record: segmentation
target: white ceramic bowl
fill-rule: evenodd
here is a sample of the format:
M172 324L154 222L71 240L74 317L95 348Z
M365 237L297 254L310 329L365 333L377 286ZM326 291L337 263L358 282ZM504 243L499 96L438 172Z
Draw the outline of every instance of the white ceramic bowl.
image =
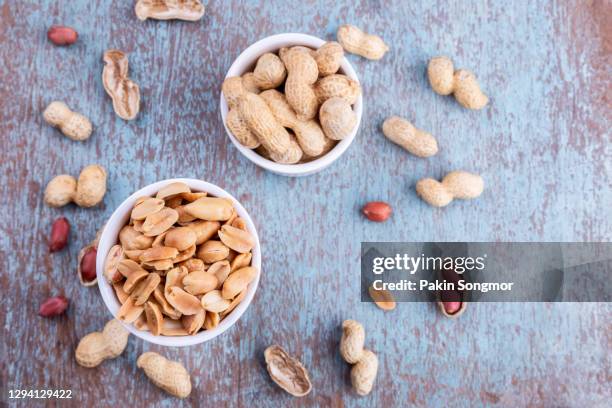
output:
M137 191L129 197L113 212L102 233L98 246L96 262L97 280L104 302L112 315L116 316L121 305L117 298L112 285L108 283L103 274L104 262L111 247L118 243L119 230L128 222L132 208L137 198L144 196L153 196L165 185L175 182L185 182L193 191L206 192L213 196L230 198L233 202L238 215L245 220L249 231L255 239L255 245L252 250L252 266L257 268L258 274L255 280L250 283L245 298L229 315L225 317L215 329L202 331L195 335L185 336L154 336L150 332L138 330L131 323L124 326L134 335L146 341L165 346L188 346L198 344L209 340L219 335L236 323L251 303L257 288L261 272L261 255L259 238L251 217L239 202L226 191L215 185L197 179L169 179L149 185Z
M363 105L361 94L353 107L357 117L357 124L349 136L338 143L332 150L322 157L307 163L290 165L276 163L261 156L254 151L241 145L232 134L225 124L228 107L224 97L221 92L220 102L221 116L228 136L240 152L255 164L277 174L288 176L303 176L313 174L322 170L330 165L342 155L353 141L358 131L361 121ZM255 43L242 52L230 67L226 77L240 76L247 72L252 71L258 58L266 52L277 52L280 48L300 45L315 48L319 47L326 42L316 37L304 34L294 33L286 33L267 37ZM353 68L345 57L341 65L340 72L357 81L358 78Z

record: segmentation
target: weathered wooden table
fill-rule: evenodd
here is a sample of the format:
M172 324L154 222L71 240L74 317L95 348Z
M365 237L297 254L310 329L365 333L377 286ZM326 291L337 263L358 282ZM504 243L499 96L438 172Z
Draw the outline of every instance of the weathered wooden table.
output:
M1 224L2 354L1 388L3 405L10 389L72 389L74 406L179 406L179 402L152 385L135 365L138 354L151 349L184 363L192 375L194 390L183 406L577 406L607 406L611 397L611 304L474 304L456 322L441 317L432 304L402 304L389 314L359 300L359 250L361 241L466 241L609 241L612 237L610 62L612 46L612 7L609 1L423 2L383 1L209 1L205 17L198 23L137 21L131 1L0 1L0 44ZM262 240L264 265L260 288L250 309L229 332L203 345L182 349L156 347L132 337L125 354L92 370L76 365L73 352L80 336L101 328L110 317L96 288L81 288L75 274L77 253L124 198L146 184L170 177L194 177L216 183L239 198L257 223ZM240 155L225 135L218 108L220 84L233 59L250 44L270 34L299 31L334 40L337 26L348 21L383 36L392 49L379 63L350 56L364 87L365 114L357 139L341 159L321 174L299 179L280 177L260 170ZM44 185L57 173L77 174L84 165L94 162L107 167L109 190L101 207L87 210L70 206L56 210L42 204ZM424 72L429 57L439 54L451 55L458 66L474 70L491 98L490 106L479 112L466 111L451 99L432 93ZM348 379L349 369L337 352L341 320L348 318L362 320L367 330L367 345L379 354L380 370L373 394L361 399L352 392ZM142 110L136 121L125 122L116 116L101 84L102 52L110 47L129 52L131 76L141 86ZM487 190L477 201L455 203L440 211L427 206L413 193L416 180L460 168L483 174ZM271 343L279 343L304 361L315 388L305 399L293 399L269 381L261 352ZM380 123L391 114L402 115L437 136L442 150L427 161L410 156L381 136ZM95 133L87 142L72 142L43 122L41 112L52 100L61 100L93 119ZM49 255L46 241L52 220L64 214L74 225L69 250ZM384 224L369 223L358 213L363 202L376 199L388 200L394 207L393 219ZM42 299L62 292L72 300L68 315L50 321L36 316ZM46 29L54 23L76 27L80 40L72 47L57 48L46 40ZM9 402L24 407L33 401Z

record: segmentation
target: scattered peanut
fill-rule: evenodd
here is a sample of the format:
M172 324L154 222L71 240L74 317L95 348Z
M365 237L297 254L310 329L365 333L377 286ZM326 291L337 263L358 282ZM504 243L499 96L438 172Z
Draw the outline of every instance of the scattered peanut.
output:
M84 367L95 367L102 363L105 359L112 359L118 357L124 350L128 342L129 333L118 320L114 319L106 324L102 332L94 332L87 335L80 340L75 352L75 356L78 364Z
M180 336L197 334L201 330L213 330L244 297L249 284L258 276L258 270L251 266L251 250L256 244L243 219L239 217L231 199L209 196L205 193L193 192L186 183L171 183L159 190L155 197L140 197L135 201L128 223L119 231L119 244L112 247L106 257L104 275L114 287L121 306L116 317L126 323L134 323L135 327L148 330L154 335ZM191 217L181 222L177 211L168 205L173 205ZM230 260L237 269L231 270Z
M371 392L377 374L378 366L378 360L375 354L371 351L364 348L365 332L363 327L359 322L352 320L345 320L342 325L343 332L340 343L340 352L342 357L350 364L354 364L351 370L351 382L355 390L359 395L364 396Z
M379 36L364 33L364 32L355 26L346 24L339 27L337 34L338 41L347 52L358 55L371 60L380 60L389 49L389 48Z
M296 397L301 397L306 395L312 390L312 385L307 371L300 361L291 356L281 347L277 345L273 345L264 350L264 356L268 372L272 380L280 387L288 393Z
M176 19L188 21L197 21L204 15L205 9L199 0L138 0L135 5L135 13L138 19L143 21L148 18L160 20L167 20Z
M77 183L76 193L74 198L74 202L81 207L92 207L101 202L106 192L106 183L107 175L105 169L99 165L89 165L82 170L79 176Z
M377 374L378 366L378 358L371 350L364 350L361 359L352 367L350 375L353 387L359 396L366 396L371 392Z
M101 229L94 240L84 247L83 247L79 253L78 258L77 274L82 285L85 286L94 286L97 282L96 267L97 247L100 235L101 235Z
M447 205L455 198L462 199L472 199L480 196L484 188L484 183L482 179L479 175L474 174L463 171L454 171L449 173L443 178L442 182L429 178L419 180L416 185L416 191L419 196L430 205L437 207L443 207Z
M382 310L387 311L394 310L396 306L396 303L392 294L387 290L378 290L371 286L368 289L368 293L377 306Z
M39 315L42 317L52 317L60 315L64 313L68 307L69 303L68 299L66 297L59 295L61 296L57 296L49 298L42 303L39 309Z
M71 202L76 194L76 190L77 182L75 178L69 175L59 175L52 179L48 184L45 190L44 196L44 200L49 206L56 207L61 207Z
M361 323L354 320L345 320L342 325L342 335L340 343L340 353L344 360L350 364L354 364L360 360L362 356L365 339L365 331Z
M119 117L125 120L131 120L135 118L139 112L140 106L140 95L139 86L128 77L129 64L127 56L121 51L117 50L109 50L104 53L103 57L104 67L102 75L103 86L108 95L112 98L114 110Z
M60 46L65 46L70 45L76 42L78 38L78 34L72 27L53 25L55 26L50 27L47 33L48 39L54 44Z
M371 221L379 222L383 222L387 220L391 216L392 212L392 207L385 202L379 201L374 201L366 204L362 209L363 214Z
M137 360L137 367L143 369L146 375L154 384L170 394L179 398L186 398L191 392L192 386L190 376L184 366L177 362L171 361L156 353L152 352L144 352Z
M466 302L458 302L456 301L452 302L448 302L438 301L437 303L442 314L447 317L452 318L456 318L463 314L466 308L467 304Z
M82 170L79 176L78 183L71 175L59 175L52 179L48 184L45 190L44 199L47 204L53 207L60 207L74 201L78 205L82 207L91 207L96 205L103 200L106 190L106 171L101 165L89 165Z
M60 217L53 222L51 230L51 234L49 244L49 252L55 252L59 251L65 247L68 241L69 236L70 232L70 225L68 221L65 217Z
M58 101L54 101L49 104L43 113L43 117L46 122L52 126L58 128L64 135L73 140L78 141L82 141L88 139L92 132L93 128L89 119L82 114L72 111L65 103Z
M488 102L488 97L482 92L475 76L472 72L465 70L454 70L454 66L451 60L447 57L442 56L431 59L428 65L427 72L430 84L435 92L441 95L449 95L453 93L457 101L465 108L478 110L484 108Z
M382 128L384 134L388 139L397 144L416 156L421 157L430 157L434 155L438 152L438 145L436 140L432 135L414 127L411 123L404 119L396 116L392 116L384 121Z
M355 128L357 124L357 117L350 105L346 100L338 97L334 97L325 101L320 108L319 117L324 134L329 138L333 140L341 140L349 136L350 134Z

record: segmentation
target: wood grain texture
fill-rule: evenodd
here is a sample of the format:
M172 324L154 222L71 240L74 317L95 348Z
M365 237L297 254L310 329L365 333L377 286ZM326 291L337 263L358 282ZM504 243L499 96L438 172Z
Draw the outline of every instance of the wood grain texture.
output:
M429 304L402 304L388 315L359 299L359 247L361 241L608 241L612 238L611 133L611 4L608 0L503 2L399 1L208 1L205 17L198 23L137 21L130 1L92 0L0 0L0 120L1 150L0 285L3 295L0 389L4 405L10 388L73 389L72 406L221 406L514 406L606 406L611 398L611 304L473 304L458 321L446 320ZM125 354L92 370L76 365L73 352L80 337L103 326L110 317L96 288L81 288L75 274L77 253L122 200L145 184L171 177L196 177L220 185L241 200L259 227L264 259L262 281L251 308L229 332L201 346L169 350L131 338ZM218 108L220 84L229 66L244 48L265 36L283 32L302 32L334 40L337 27L347 21L382 36L392 49L379 63L350 56L364 87L365 119L354 143L340 160L322 173L299 180L263 172L240 155L224 133ZM92 161L107 167L109 190L101 207L52 209L43 204L42 193L47 182L58 173L75 174ZM438 96L430 90L424 71L429 57L450 54L458 66L473 70L491 99L490 106L479 112L464 111L452 98ZM372 395L358 399L348 384L349 369L337 352L341 321L348 317L362 321L367 329L367 345L380 355L380 372ZM111 47L129 52L130 76L140 85L143 104L138 119L127 123L117 117L101 84L102 53ZM440 177L454 168L477 172L485 177L486 191L476 202L457 202L442 210L432 209L415 197L414 184L421 177ZM290 397L268 380L262 350L276 342L301 359L310 372L315 390L301 401ZM142 352L152 350L184 363L192 376L194 390L188 400L178 402L150 384L134 363ZM402 115L438 137L441 153L427 160L413 158L381 136L381 122L391 114ZM55 99L90 117L96 130L84 144L69 140L41 120L44 107ZM69 250L49 255L46 240L53 219L65 214L73 225ZM68 315L54 320L39 319L36 312L43 298L61 293L72 299ZM359 215L360 205L371 200L385 200L394 206L393 218L383 225L368 222ZM46 30L52 23L73 26L79 33L78 43L59 49L46 40Z

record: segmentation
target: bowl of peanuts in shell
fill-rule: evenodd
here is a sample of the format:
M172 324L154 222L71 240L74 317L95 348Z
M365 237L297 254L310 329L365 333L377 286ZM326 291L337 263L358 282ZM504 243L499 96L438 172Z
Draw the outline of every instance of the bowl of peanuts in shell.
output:
M232 327L248 308L256 292L261 272L261 255L259 238L252 219L242 205L226 191L215 185L197 179L170 179L151 184L139 190L126 199L111 215L100 236L96 261L97 282L105 304L113 316L120 320L132 334L149 342L166 346L190 346L210 340Z
M345 57L342 47L336 42L328 42L310 35L295 33L286 33L267 37L253 44L240 54L231 66L223 83L220 101L221 116L228 136L237 149L248 159L260 167L277 174L287 176L302 176L314 174L328 167L346 151L356 136L361 121L363 104L361 87L354 69Z

